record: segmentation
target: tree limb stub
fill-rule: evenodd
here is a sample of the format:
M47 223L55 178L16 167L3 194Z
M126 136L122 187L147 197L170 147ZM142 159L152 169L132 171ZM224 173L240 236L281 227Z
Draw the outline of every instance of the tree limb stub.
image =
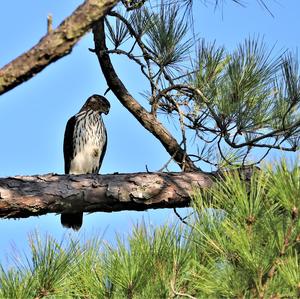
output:
M128 91L118 76L107 53L107 48L105 40L104 24L104 20L102 19L97 22L93 28L94 39L95 43L95 52L97 56L103 73L106 79L108 85L118 99L141 124L159 140L170 155L176 161L178 165L186 171L195 171L199 170L180 146L176 140L160 122L150 113L139 104Z
M196 186L200 188L208 188L212 186L215 176L214 174L207 174L199 172L182 172L180 173L143 173L121 174L95 175L60 175L52 174L33 176L20 176L5 178L0 178L0 217L5 218L21 218L49 213L74 212L78 211L91 212L100 211L109 212L125 210L144 210L152 208L162 208L185 207L190 205L190 196Z
M48 34L41 39L38 44L25 53L3 67L0 71L0 95L12 89L25 81L26 81L41 71L47 66L60 58L65 56L71 52L73 47L85 33L91 29L95 22L105 15L113 6L119 2L118 0L86 0L83 4L78 7L72 14L61 23L57 29L48 32Z

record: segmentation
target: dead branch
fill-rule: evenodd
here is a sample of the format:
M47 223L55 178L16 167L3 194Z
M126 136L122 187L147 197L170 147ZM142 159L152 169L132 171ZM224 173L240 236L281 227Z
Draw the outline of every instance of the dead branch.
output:
M61 23L57 29L48 31L47 35L42 38L37 45L36 45L28 51L6 65L0 70L0 95L10 90L31 78L53 62L65 56L71 52L73 47L85 33L91 29L95 22L105 15L114 5L118 3L118 0L86 0L83 4L78 7L72 14Z

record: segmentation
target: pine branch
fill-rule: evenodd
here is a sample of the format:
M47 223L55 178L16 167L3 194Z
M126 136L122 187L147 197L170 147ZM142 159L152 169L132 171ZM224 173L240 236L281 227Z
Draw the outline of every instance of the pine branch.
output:
M162 144L170 155L174 155L174 159L181 168L184 160L185 162L185 171L195 171L198 169L184 151L180 146L176 140L158 120L152 114L147 112L133 97L126 88L116 73L109 56L107 53L107 48L105 40L104 25L104 21L100 20L94 27L93 30L95 45L95 52L97 56L103 73L109 87L114 93L119 100L134 116L142 125L146 129L154 135Z
M82 211L85 212L92 212L99 211L110 212L124 210L145 210L151 208L162 208L185 207L190 205L190 196L195 186L202 188L206 188L211 187L215 177L215 173L209 174L198 172L191 172L189 173L143 173L121 174L95 175L61 175L51 174L32 176L19 176L0 179L0 217L5 218L21 218L49 213L74 212Z
M85 33L89 31L97 20L105 15L114 5L118 3L118 0L87 0L75 10L72 15L67 18L61 23L57 29L53 30L48 30L48 33L35 46L0 69L0 95L10 90L31 78L53 62L67 55L71 52L73 47Z
M208 173L196 171L198 172L163 172L147 173L149 172L97 175L63 175L51 174L28 176L19 176L4 178L0 178L0 218L23 218L51 213L74 212L94 212L98 211L109 212L127 210L134 210L141 211L149 209L163 208L186 207L190 205L191 197L196 187L202 189L211 188L215 182L223 178L225 173L221 171ZM256 168L250 167L243 167L238 169L238 173L242 179L248 181Z

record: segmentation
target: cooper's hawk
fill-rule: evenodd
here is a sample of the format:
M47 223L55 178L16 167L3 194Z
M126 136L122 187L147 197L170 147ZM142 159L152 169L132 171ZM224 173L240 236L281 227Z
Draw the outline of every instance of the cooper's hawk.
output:
M93 95L87 99L87 100L79 112L69 119L66 126L64 138L64 148L65 174L97 174L100 168L106 151L107 141L107 134L101 115L103 113L108 114L111 105L105 97L98 95ZM78 231L82 225L83 213L61 213L61 222L64 227L71 228Z

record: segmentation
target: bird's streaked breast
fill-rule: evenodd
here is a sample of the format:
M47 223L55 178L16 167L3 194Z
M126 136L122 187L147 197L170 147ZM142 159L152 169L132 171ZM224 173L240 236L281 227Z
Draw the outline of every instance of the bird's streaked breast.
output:
M104 125L102 119L99 114L92 111L86 112L81 112L76 115L76 124L74 129L73 144L74 156L70 164L70 169L69 173L72 174L93 173L97 173L100 167L99 162L102 151L106 142L106 137Z

